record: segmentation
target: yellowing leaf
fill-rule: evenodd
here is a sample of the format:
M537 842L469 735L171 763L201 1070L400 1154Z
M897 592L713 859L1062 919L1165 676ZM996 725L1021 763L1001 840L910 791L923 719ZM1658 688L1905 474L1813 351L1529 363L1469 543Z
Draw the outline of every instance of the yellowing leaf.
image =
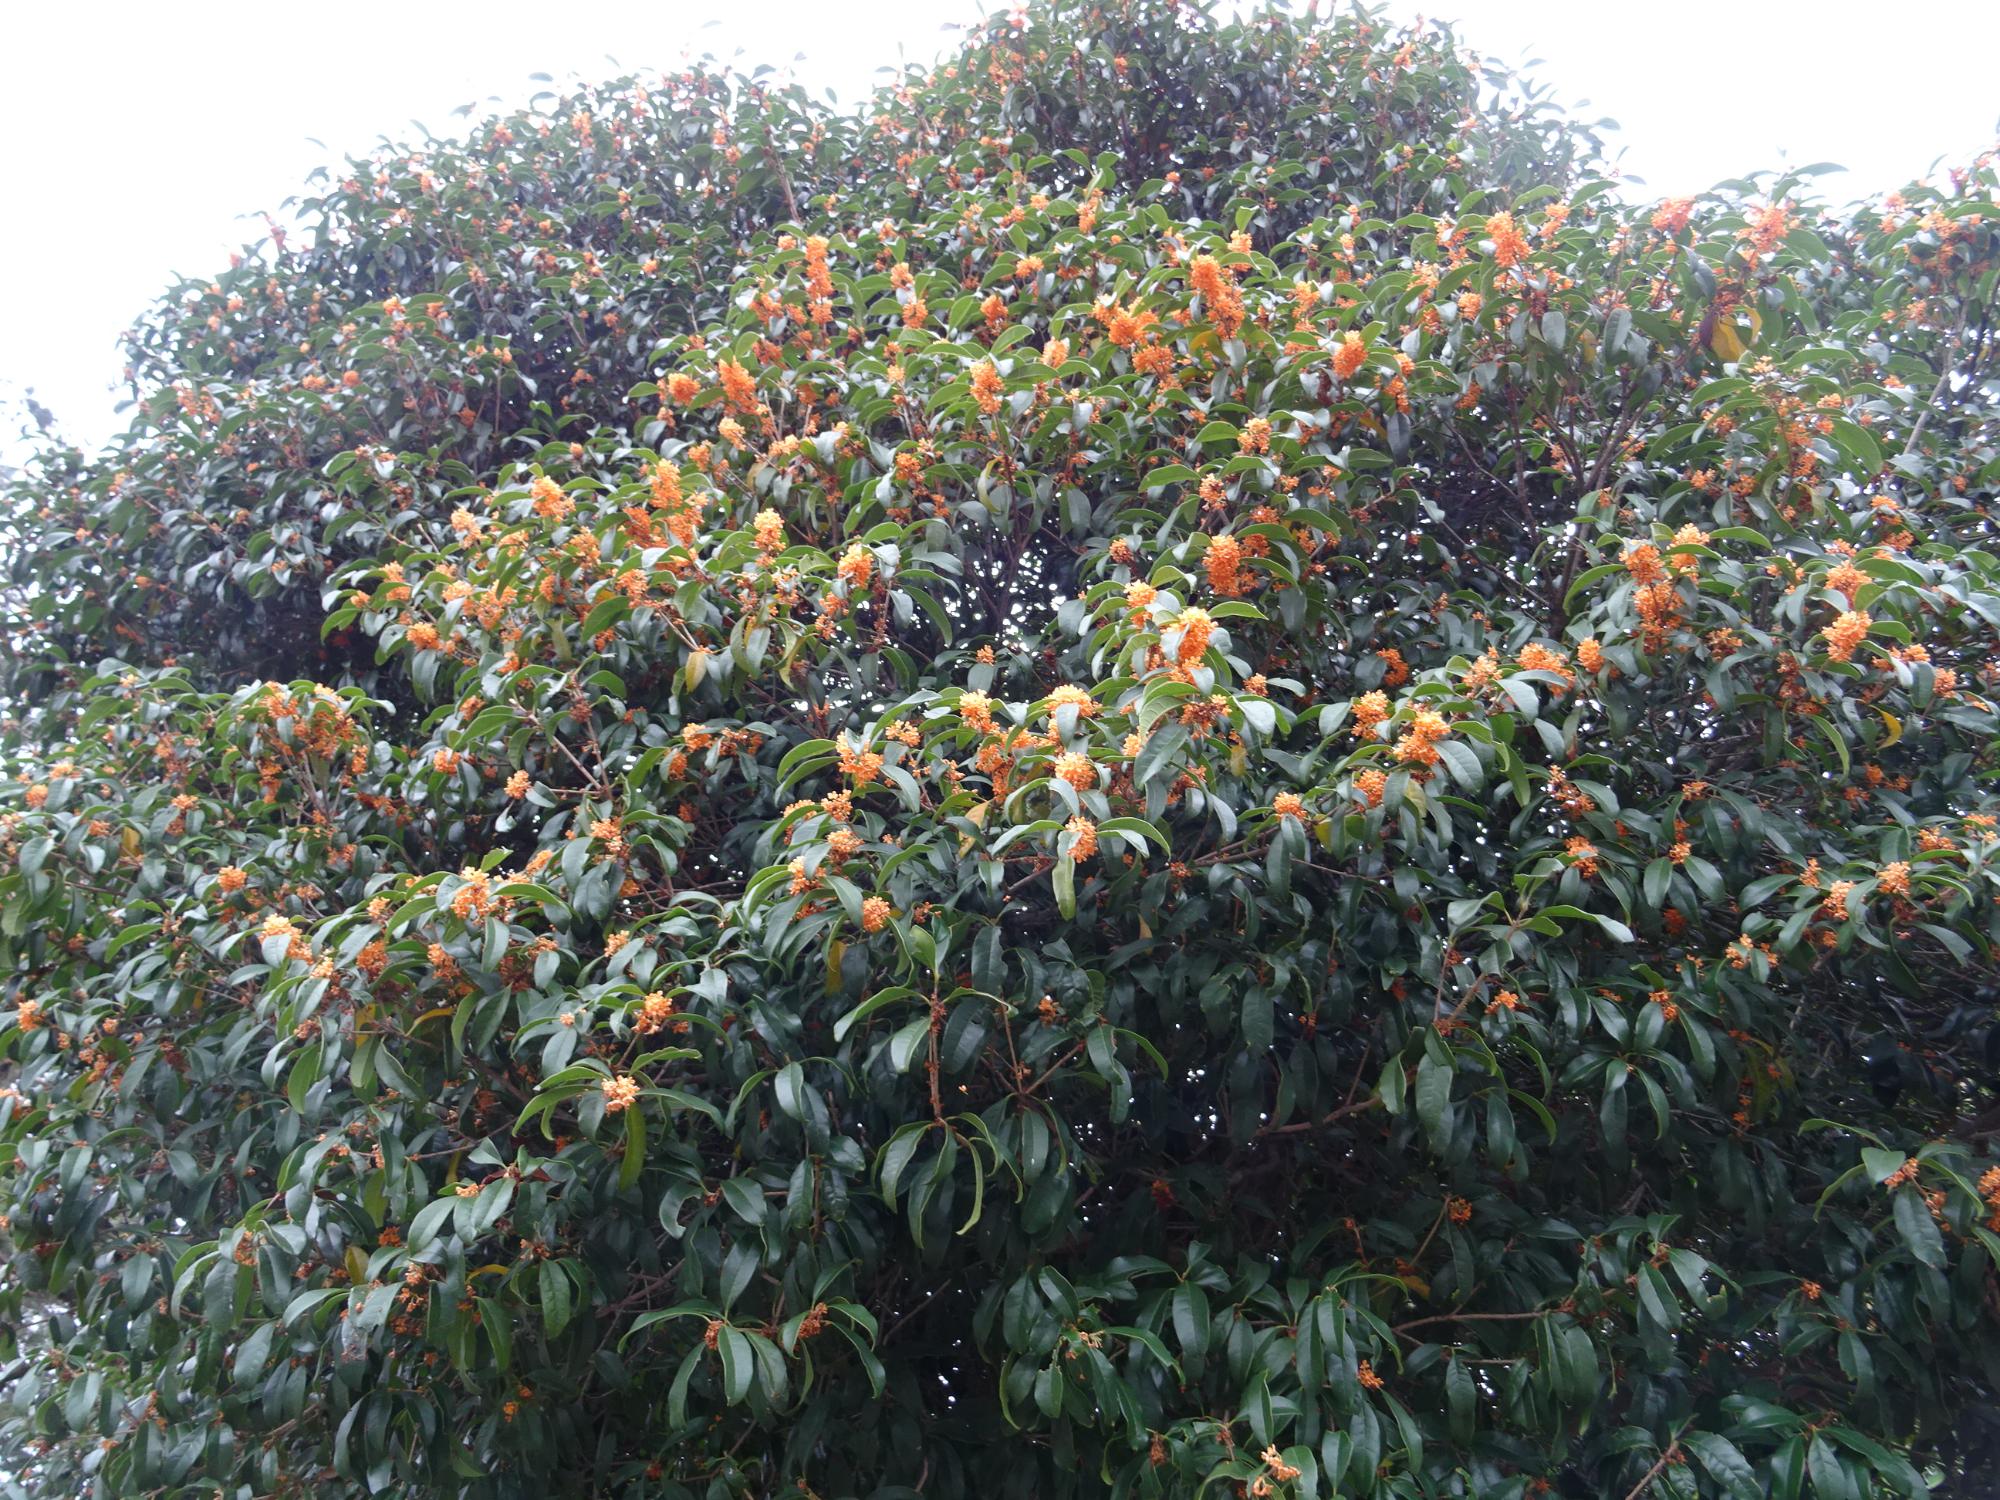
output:
M1729 319L1718 318L1711 334L1710 345L1718 357L1728 362L1739 361L1750 345L1754 344L1761 331L1761 314L1753 307L1740 307L1732 310ZM1748 332L1746 337L1741 324L1748 323Z

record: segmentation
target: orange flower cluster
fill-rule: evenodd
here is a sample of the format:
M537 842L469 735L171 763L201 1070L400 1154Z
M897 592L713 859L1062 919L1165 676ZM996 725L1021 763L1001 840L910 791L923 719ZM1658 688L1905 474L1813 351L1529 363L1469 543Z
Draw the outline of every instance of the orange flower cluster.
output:
M639 1097L641 1086L638 1080L628 1074L604 1078L599 1085L604 1101L604 1108L607 1113L619 1113L632 1106Z
M992 701L986 693L973 691L964 693L959 700L958 710L961 718L971 727L983 734L990 734L996 729L992 714Z
M1232 338L1241 329L1245 314L1242 296L1214 255L1202 254L1194 257L1189 267L1189 281L1204 299L1210 319L1221 338Z
M1686 228L1691 218L1694 204L1692 197L1675 197L1663 201L1650 220L1652 228L1664 234L1674 237Z
M1301 1470L1287 1463L1275 1445L1269 1445L1260 1456L1260 1460L1265 1466L1269 1475L1269 1482L1279 1484L1287 1483L1299 1477ZM1253 1494L1257 1493L1253 1485ZM1265 1482L1260 1478L1259 1483Z
M1058 710L1066 706L1074 707L1079 718L1092 718L1100 712L1100 706L1086 689L1074 684L1063 684L1051 691L1046 700L1049 714L1053 716Z
M680 471L672 465L662 463L655 472L652 488L652 506L666 515L668 529L683 548L693 550L707 501L706 494L697 493L691 496L686 493Z
M1511 267L1526 259L1530 253L1529 243L1518 228L1511 214L1504 212L1491 215L1486 222L1486 235L1493 242L1495 262L1503 269Z
M1622 558L1623 565L1636 583L1646 585L1658 583L1666 579L1667 574L1658 548L1651 543L1638 543L1626 549Z
M1397 741L1395 751L1397 758L1404 762L1426 766L1435 766L1442 757L1436 745L1450 733L1449 725L1443 717L1434 711L1425 709L1418 712L1412 720L1408 729Z
M1555 649L1538 642L1532 642L1522 648L1517 659L1520 667L1526 670L1540 670L1559 676L1566 686L1574 686L1575 676L1564 654Z
M1672 539L1673 547L1692 546L1707 546L1711 539L1710 535L1692 523L1687 523L1677 529ZM1690 555L1676 555L1672 560L1673 571L1687 577L1698 577L1700 559Z
M1391 716L1391 706L1385 694L1378 690L1363 694L1352 701L1351 710L1354 723L1353 733L1358 739L1374 739L1376 729Z
M1357 774L1354 779L1354 787L1359 803L1368 808L1379 807L1382 803L1388 777L1381 769L1371 768Z
M1859 589L1870 581L1868 575L1864 573L1849 560L1844 559L1829 571L1824 584L1830 590L1845 595L1851 608Z
M2000 1167L1992 1167L1983 1173L1977 1185L1977 1190L1988 1213L1986 1224L1988 1229L2000 1233Z
M875 557L871 550L862 542L853 542L844 552L837 566L837 575L856 591L868 589L874 575Z
M1055 776L1079 791L1094 790L1098 783L1098 769L1089 756L1076 752L1065 752L1057 758L1053 769Z
M1150 311L1131 311L1110 300L1098 302L1092 309L1092 315L1106 330L1107 335L1114 345L1129 348L1139 343L1159 320L1157 314Z
M1832 623L1820 632L1827 643L1827 656L1834 661L1848 661L1859 646L1866 638L1873 623L1867 611L1850 610L1841 613Z
M971 385L972 394L981 412L989 417L999 412L1004 392L1004 382L992 360L988 359L980 363L973 375Z
M560 521L567 518L574 509L574 503L554 481L546 476L538 476L531 486L534 512L546 519Z
M1336 376L1342 380L1350 380L1366 362L1368 351L1364 341L1358 332L1350 331L1345 333L1333 356L1333 366Z
M838 742L839 765L843 774L850 776L858 785L868 785L879 778L883 765L883 758L879 753L866 750L854 744L843 733Z
M1663 650L1671 633L1680 623L1680 596L1672 583L1663 580L1641 584L1634 592L1634 606L1641 619L1645 647L1650 653Z
M1225 597L1233 597L1243 591L1242 567L1243 549L1241 544L1233 535L1223 534L1212 538L1204 555L1203 563L1211 587L1216 594Z
M1098 850L1098 832L1094 822L1079 815L1069 819L1065 825L1065 830L1072 838L1070 857L1080 863L1092 857Z
M1184 667L1190 667L1200 662L1206 652L1214 630L1214 624L1208 613L1196 607L1181 612L1176 623L1181 631L1176 660Z
M733 360L725 359L718 364L717 371L724 393L726 406L733 412L743 415L754 415L757 410L756 380L745 368Z
M759 510L754 522L754 536L759 551L767 556L774 556L783 551L786 544L783 519L777 511L767 508Z

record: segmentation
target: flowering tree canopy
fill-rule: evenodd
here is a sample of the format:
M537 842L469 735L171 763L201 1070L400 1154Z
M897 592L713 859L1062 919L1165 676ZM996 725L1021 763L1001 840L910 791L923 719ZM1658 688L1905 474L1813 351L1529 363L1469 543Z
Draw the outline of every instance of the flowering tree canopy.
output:
M1222 19L1196 0L1037 0L847 113L792 88L708 68L620 81L333 172L224 273L174 288L130 336L132 425L99 455L46 446L5 488L0 1067L0 1491L55 1496L1197 1497L1866 1496L1950 1492L1993 1463L2000 1239L1995 494L2000 185L1990 159L1840 214L1795 174L1652 203L1599 176L1597 140L1441 31L1371 17Z

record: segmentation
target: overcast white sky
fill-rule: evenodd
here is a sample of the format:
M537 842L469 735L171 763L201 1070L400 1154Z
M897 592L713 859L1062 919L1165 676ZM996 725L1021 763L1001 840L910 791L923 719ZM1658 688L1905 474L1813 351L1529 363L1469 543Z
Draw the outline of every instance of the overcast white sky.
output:
M539 87L528 76L660 68L704 52L791 67L811 87L854 100L898 54L926 62L949 44L946 26L992 8L971 0L662 0L646 4L344 0L330 7L279 3L17 3L0 20L0 49L10 60L0 92L0 127L8 146L0 179L13 221L0 239L0 402L31 388L73 438L97 443L115 429L116 335L176 272L208 273L258 230L252 215L298 191L312 166L414 133L411 120L445 133L458 105L486 99L518 104ZM1443 0L1422 10L1453 19L1473 49L1511 63L1533 60L1562 100L1619 121L1626 175L1645 178L1647 195L1695 191L1758 168L1836 160L1850 170L1827 189L1840 200L1887 188L1993 144L2000 107L2000 4L1993 0L1814 0Z

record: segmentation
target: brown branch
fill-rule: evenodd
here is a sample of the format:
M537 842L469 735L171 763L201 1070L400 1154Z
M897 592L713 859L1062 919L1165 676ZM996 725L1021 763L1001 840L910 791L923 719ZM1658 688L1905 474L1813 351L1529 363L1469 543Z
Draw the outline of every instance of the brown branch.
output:
M1665 1468L1677 1458L1680 1450L1677 1439L1666 1450L1634 1487L1625 1495L1625 1500L1638 1500Z
M1344 1117L1369 1111L1380 1106L1382 1102L1379 1096L1371 1095L1366 1098L1344 1104L1316 1121L1311 1120L1264 1128L1256 1132L1260 1136L1291 1134L1313 1130L1331 1124Z
M1560 1310L1560 1308L1547 1308L1525 1312L1503 1313L1449 1313L1426 1316L1395 1325L1391 1331L1401 1334L1415 1328L1447 1322L1498 1322L1538 1320Z

